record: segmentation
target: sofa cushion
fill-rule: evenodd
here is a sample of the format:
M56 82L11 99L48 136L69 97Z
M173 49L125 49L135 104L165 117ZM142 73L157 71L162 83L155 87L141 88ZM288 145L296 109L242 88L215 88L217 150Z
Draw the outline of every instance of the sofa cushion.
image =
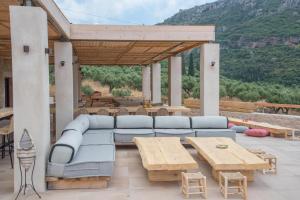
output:
M77 152L82 142L82 133L78 131L72 130L67 130L69 131L65 131L65 132L60 138L52 147L50 151L49 162L59 163L63 164L64 163L70 163Z
M234 126L229 129L231 129L236 131L236 133L243 133L250 128L247 127L245 126Z
M228 129L194 129L195 131L196 137L228 137L234 140L236 139L236 132L234 130Z
M73 130L80 131L82 133L84 133L89 127L89 115L79 115L76 119L70 122L64 129L62 134L67 131L69 130Z
M154 132L155 130L155 135L158 137L180 137L182 141L186 137L195 137L195 131L194 131L190 129L155 129Z
M228 127L228 120L226 117L222 116L199 116L195 117L191 117L192 127L192 128L197 129L227 129Z
M159 116L155 117L155 124L154 122L155 129L186 129L190 128L190 121L189 117L183 116Z
M48 163L47 172L47 176L51 176L69 178L89 177L98 176L112 176L113 170L113 164L115 160L115 145L92 145L90 146L80 146L78 152L71 163L65 165L54 163Z
M89 122L89 129L113 129L114 127L114 117L110 116L98 115L90 115L88 116Z
M123 116L117 116L116 119L116 128L121 129L136 129L134 128L140 129L144 129L153 128L153 118L149 116L141 115L125 115Z
M134 137L155 137L155 133L153 129L116 129L115 128L114 133L115 142L120 143L132 143Z
M114 136L113 129L105 129L99 130L100 129L96 130L89 130L84 133L83 138L81 145L88 145L105 144L114 144Z
M265 137L270 135L269 131L265 129L261 129L257 128L258 129L249 129L245 131L245 133L247 136L258 137Z

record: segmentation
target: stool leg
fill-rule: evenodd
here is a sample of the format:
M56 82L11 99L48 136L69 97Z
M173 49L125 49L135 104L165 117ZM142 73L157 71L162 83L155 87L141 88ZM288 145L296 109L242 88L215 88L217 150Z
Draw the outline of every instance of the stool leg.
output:
M245 175L243 182L243 192L244 200L247 200L248 196L247 187L247 178Z
M183 178L185 179L185 198L189 198L190 197L189 192L189 182L187 178Z
M274 158L273 161L274 169L274 173L277 174L277 158Z
M224 192L223 179L220 171L219 176L219 187L222 194L224 197Z
M243 180L239 180L238 183L238 193L242 194L243 192L243 182L242 184Z
M204 184L203 182L204 194L204 198L207 199L207 187L206 182L206 178L205 176L203 180Z
M226 200L228 197L228 180L226 176L224 179L225 183L224 184L224 196Z

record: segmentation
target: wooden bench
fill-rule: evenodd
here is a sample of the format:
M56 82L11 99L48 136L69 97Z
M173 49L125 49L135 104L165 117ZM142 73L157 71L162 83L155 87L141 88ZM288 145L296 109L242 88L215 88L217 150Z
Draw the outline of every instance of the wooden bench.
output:
M278 113L281 110L283 114L288 114L289 110L292 109L300 109L300 105L294 104L279 104L264 102L257 102L256 105L258 108L262 109L263 113L265 110L265 108L269 108L273 110L274 113Z
M280 126L276 125L272 125L268 123L251 121L252 120L245 120L234 118L228 118L230 122L236 125L241 126L246 126L250 128L260 128L268 130L273 137L282 137L287 138L289 134L291 136L294 130L290 128Z
M180 142L180 137L134 137L134 142L137 146L142 160L143 166L148 172L148 177L150 181L177 181L181 179L181 172L192 169L197 169L198 165L197 163L183 146Z

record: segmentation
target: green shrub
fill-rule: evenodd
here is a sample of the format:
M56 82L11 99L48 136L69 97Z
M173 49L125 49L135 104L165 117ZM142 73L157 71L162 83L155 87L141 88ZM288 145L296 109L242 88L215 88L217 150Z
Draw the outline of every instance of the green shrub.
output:
M94 90L90 87L92 86L86 85L82 86L81 87L81 91L82 91L84 95L89 96L91 96L94 92Z
M54 85L55 83L54 67L53 65L50 65L49 68L49 83L50 85Z
M131 94L131 90L127 88L114 88L112 91L112 95L116 97L121 97L130 96Z
M228 95L227 94L226 87L224 85L220 85L219 92L220 97L224 97Z

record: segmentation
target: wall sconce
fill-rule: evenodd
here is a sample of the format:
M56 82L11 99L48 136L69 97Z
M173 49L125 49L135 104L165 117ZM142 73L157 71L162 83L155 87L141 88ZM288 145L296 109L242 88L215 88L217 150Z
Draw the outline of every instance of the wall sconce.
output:
M62 68L65 64L65 61L61 61L60 64Z
M53 50L49 48L45 48L45 54L49 54L47 55L52 56L53 54Z
M50 54L50 49L49 48L45 48L45 54Z
M216 63L214 62L216 61L212 61L211 63L211 67L214 67Z
M23 47L23 51L26 53L29 53L29 49L30 49L28 45L24 45Z

